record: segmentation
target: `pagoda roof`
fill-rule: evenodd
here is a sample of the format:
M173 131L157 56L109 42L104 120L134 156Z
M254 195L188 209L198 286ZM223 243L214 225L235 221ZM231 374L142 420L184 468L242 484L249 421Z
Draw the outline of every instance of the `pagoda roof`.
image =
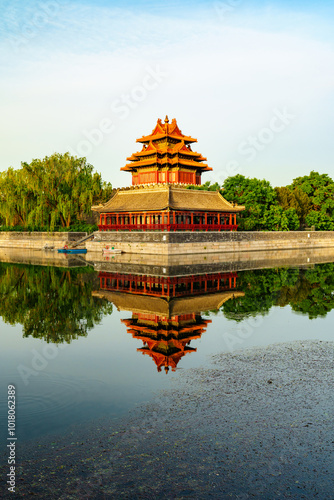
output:
M204 171L210 171L213 169L206 164L198 163L202 161L201 157L195 158L180 158L177 154L173 157L169 157L166 155L160 158L157 156L154 158L145 158L133 160L131 160L135 163L130 163L126 165L119 170L124 171L135 171L141 167L145 167L154 166L158 168L169 167L171 168L176 167L188 167L192 170L194 169Z
M142 150L126 158L131 162L122 167L120 171L136 171L138 168L152 165L156 167L177 165L187 166L193 169L204 171L212 170L207 164L201 163L208 160L200 154L192 150L190 144L198 140L184 135L179 128L174 118L170 124L167 115L164 124L159 118L152 133L137 140L138 142L143 144Z
M133 154L129 157L127 159L131 160L135 160L139 157L147 155L151 155L155 153L164 153L175 154L178 152L183 152L188 155L196 157L200 157L204 160L207 160L201 154L196 152L191 149L190 145L185 144L184 140L173 144L166 141L162 142L154 143L151 140L148 145L144 144L142 149L138 152Z
M115 292L100 290L101 291L92 292L93 296L106 299L114 304L118 310L130 311L134 313L141 313L158 315L168 318L183 314L198 313L209 310L218 310L227 300L238 297L244 296L244 292L232 291L226 291L218 293L201 295L188 297L175 298L169 301L159 297L155 297L121 292Z
M190 189L183 187L176 187L175 184L158 184L151 186L148 185L120 190L102 207L95 208L95 211L102 213L114 212L159 211L167 209L180 210L207 211L229 212L234 213L242 211L246 207L234 205L226 200L218 191L210 191Z
M157 119L157 123L151 134L137 139L136 142L145 143L158 140L162 138L167 137L174 139L183 140L187 143L197 142L197 139L193 138L189 136L185 136L181 131L178 126L175 117L170 124L167 115L163 124L161 119Z

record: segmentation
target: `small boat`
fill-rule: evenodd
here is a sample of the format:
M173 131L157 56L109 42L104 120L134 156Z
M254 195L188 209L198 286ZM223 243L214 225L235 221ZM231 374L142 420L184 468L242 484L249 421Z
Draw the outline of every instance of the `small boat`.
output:
M122 250L118 249L116 249L113 247L106 246L106 247L102 249L102 253L105 254L113 254L117 253L118 254L122 253Z
M87 253L87 249L80 249L60 248L62 249L58 249L58 253L73 254L83 254Z

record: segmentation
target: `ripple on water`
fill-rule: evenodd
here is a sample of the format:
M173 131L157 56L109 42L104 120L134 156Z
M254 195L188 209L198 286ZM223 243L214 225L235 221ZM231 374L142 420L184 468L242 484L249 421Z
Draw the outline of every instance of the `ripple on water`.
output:
M110 391L108 384L99 380L90 380L83 378L66 377L56 374L47 374L41 373L38 377L34 378L26 388L17 391L17 425L18 433L23 440L35 437L44 433L55 432L72 424L92 418L106 408L105 399Z

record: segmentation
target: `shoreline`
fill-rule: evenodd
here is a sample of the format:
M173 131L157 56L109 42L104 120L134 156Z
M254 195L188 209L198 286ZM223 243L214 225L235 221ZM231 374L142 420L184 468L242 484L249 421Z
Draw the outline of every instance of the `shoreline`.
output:
M23 447L20 451L22 463L18 469L17 498L23 498L31 492L44 498L58 499L91 498L179 498L240 498L312 498L317 493L320 498L332 498L332 483L334 475L334 432L331 420L334 411L333 382L334 342L310 341L295 341L214 355L208 367L189 369L173 381L174 388L160 391L146 404L141 404L124 416L112 421L107 418L73 429L64 436L50 442L50 437Z

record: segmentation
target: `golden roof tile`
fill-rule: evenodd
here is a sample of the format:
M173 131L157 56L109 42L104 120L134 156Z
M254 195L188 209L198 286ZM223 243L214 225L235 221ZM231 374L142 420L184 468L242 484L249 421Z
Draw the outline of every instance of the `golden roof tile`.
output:
M117 212L156 211L168 209L181 210L230 212L234 213L242 211L246 207L234 205L226 200L218 191L211 191L188 189L169 184L157 184L152 186L144 186L122 190L118 190L115 196L101 208L96 208L95 211L102 213Z
M198 313L210 310L217 310L228 300L238 297L244 296L244 292L232 291L226 291L218 293L201 295L190 297L174 298L169 301L159 297L155 297L121 292L101 291L91 293L98 298L104 298L113 303L120 310L130 311L134 313L140 313L160 315L167 318L183 314Z

